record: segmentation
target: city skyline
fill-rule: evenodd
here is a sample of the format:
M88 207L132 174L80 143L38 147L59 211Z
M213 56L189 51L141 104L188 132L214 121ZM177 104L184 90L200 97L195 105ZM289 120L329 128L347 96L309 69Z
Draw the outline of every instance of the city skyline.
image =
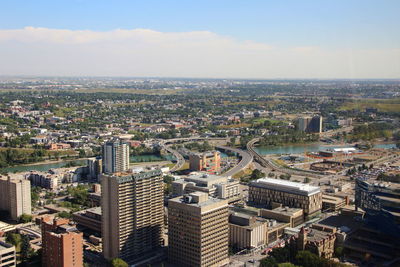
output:
M332 4L303 1L299 3L292 1L288 4L255 1L248 4L238 2L230 3L223 1L216 3L185 3L151 1L147 3L120 1L109 3L101 2L95 5L92 1L75 1L72 5L67 1L30 3L23 1L6 1L0 13L0 55L2 59L0 71L3 75L64 76L109 76L154 77L225 78L248 78L255 79L320 78L324 79L343 78L400 78L400 37L397 31L400 21L396 15L400 5L394 1L385 1L385 6L371 1L336 2Z

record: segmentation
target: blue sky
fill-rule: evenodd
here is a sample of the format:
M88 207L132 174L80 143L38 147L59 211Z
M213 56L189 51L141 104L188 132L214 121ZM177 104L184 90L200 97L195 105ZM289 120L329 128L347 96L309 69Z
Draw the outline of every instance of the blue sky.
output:
M33 1L29 0L1 0L0 5L0 29L14 29L29 26L77 30L85 29L99 31L105 31L120 28L124 29L143 28L166 32L180 32L202 30L206 30L244 40L251 40L273 44L290 46L294 44L301 45L349 46L372 47L398 47L400 40L400 1L396 0L343 0L327 1L293 0L275 1L227 0L175 1L163 0L159 1L149 0L134 1L100 0L37 0Z
M147 29L163 33L178 32L208 31L222 37L233 39L239 42L249 41L265 44L282 49L294 47L317 47L328 50L342 49L359 50L375 50L396 49L400 48L400 0L333 0L329 1L321 0L277 0L273 1L263 0L210 0L188 1L122 0L24 0L0 0L0 30L21 29L28 26L52 29L63 29L75 31L82 30L87 30L95 32L107 32L119 29Z

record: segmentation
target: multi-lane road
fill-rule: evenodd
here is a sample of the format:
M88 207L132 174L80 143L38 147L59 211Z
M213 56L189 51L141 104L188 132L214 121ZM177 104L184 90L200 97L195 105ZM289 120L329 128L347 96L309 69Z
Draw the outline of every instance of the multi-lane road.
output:
M182 168L185 162L184 157L177 151L171 148L171 144L183 142L204 140L221 141L226 141L226 138L208 138L196 136L195 137L183 138L178 138L160 141L159 144L163 149L170 153L174 155L178 162L170 169L170 172L174 172ZM216 148L221 150L228 151L235 153L241 158L237 165L226 172L221 175L223 176L232 176L237 173L245 169L252 163L253 159L252 155L246 151L240 149L224 146L216 146Z
M323 174L319 172L311 171L305 171L288 168L285 168L277 164L272 161L265 158L254 150L254 144L258 142L260 138L255 138L253 139L247 143L247 149L249 153L253 156L255 161L257 161L260 165L264 167L268 167L273 170L292 175L305 176L316 178L321 178Z
M253 161L253 156L249 153L246 151L240 149L224 146L216 146L216 149L233 152L233 153L237 154L241 158L238 164L237 165L226 172L221 175L223 176L232 176L241 171L247 168Z

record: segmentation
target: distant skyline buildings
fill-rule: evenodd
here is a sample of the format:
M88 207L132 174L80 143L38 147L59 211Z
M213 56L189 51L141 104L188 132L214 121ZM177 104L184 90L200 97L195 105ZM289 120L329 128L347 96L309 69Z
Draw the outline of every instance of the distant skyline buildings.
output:
M129 168L129 144L117 138L115 138L109 141L108 141L103 145L102 152L103 158L102 156L103 172L106 173L114 173L127 171Z
M306 116L298 118L298 123L297 127L299 131L310 133L322 133L323 129L322 124L323 117L319 115L314 115L316 116Z

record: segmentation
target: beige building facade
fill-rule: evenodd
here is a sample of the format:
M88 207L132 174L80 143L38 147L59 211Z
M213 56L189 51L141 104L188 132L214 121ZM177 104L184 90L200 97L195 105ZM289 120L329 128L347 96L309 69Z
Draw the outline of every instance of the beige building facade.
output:
M206 193L200 192L193 192L191 194L169 200L168 205L168 260L177 266L221 266L229 263L228 250L229 235L228 216L228 201L219 199L211 198Z
M164 223L164 212L163 199L164 195L162 174L160 170L154 170L146 172L134 174L106 175L102 175L101 179L102 183L102 196L101 200L102 212L102 228L103 254L106 259L110 259L118 257L123 259L128 262L136 262L147 255L155 252L162 246L162 231Z
M22 178L0 177L0 210L4 210L8 211L12 220L18 220L19 216L23 214L31 214L31 190L30 181Z
M14 246L4 242L0 242L0 267L15 267L16 265L16 251Z
M322 196L322 209L323 211L332 212L336 212L338 211L345 206L346 206L346 199L341 197L332 196L324 194Z
M321 210L322 206L322 194L319 187L313 186L306 184L277 179L263 178L251 182L249 185L249 202L258 205L269 207L271 207L277 203L290 207L303 209L305 215L312 214Z
M255 216L237 213L232 213L229 217L229 242L230 246L237 250L241 249L250 248L256 248L266 244L266 240L268 229L268 224L262 221L257 220Z
M210 196L216 198L225 199L236 200L240 198L240 190L239 186L240 184L238 180L231 179L227 177L214 175L210 175L205 173L195 173L181 179L172 182L172 194L175 196L180 196L194 192L198 191L207 193Z
M288 223L290 224L290 227L295 227L303 223L304 223L304 221L303 210L298 208L278 207L272 210L262 209L260 211L260 216L264 218L277 220L278 221Z

